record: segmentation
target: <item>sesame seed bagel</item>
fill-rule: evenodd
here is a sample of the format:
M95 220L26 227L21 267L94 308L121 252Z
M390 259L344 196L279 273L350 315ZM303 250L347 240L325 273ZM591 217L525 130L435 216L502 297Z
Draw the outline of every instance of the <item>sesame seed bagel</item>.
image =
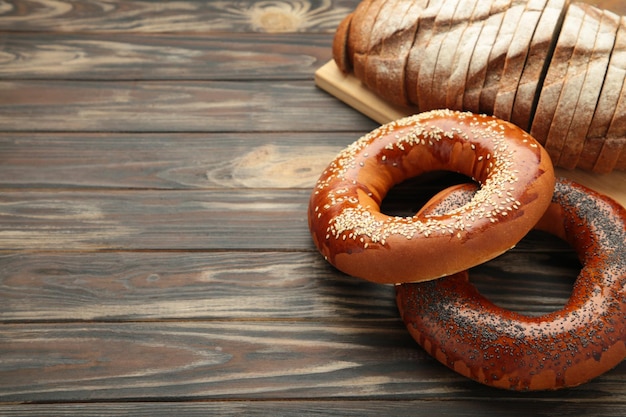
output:
M490 116L445 110L436 110L401 119L382 126L361 138L345 149L330 163L317 182L310 199L308 213L309 226L315 245L330 263L347 274L380 283L399 283L429 280L459 272L496 257L516 244L538 221L550 203L555 179L551 161L544 149L529 135L514 125ZM388 216L380 212L381 202L392 187L405 180L427 172L441 170L457 172L472 178L482 186L468 203L450 213L429 216L418 214L411 217Z
M396 286L398 309L411 335L428 353L453 370L486 385L510 390L551 390L579 385L613 368L626 357L626 210L614 201L575 183L558 179L551 205L536 227L566 240L577 253L582 265L569 300L562 309L539 317L530 317L498 307L482 296L470 282L466 271L432 282ZM451 190L456 204L468 200L464 190ZM432 213L440 204L435 203L424 210ZM447 199L439 195L439 201Z

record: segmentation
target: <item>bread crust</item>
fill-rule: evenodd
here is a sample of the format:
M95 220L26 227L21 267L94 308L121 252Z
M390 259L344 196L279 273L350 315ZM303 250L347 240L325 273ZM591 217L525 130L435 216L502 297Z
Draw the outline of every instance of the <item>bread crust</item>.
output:
M366 47L365 43L368 38L367 28L364 24L369 7L373 0L362 0L351 14L350 20L350 24L347 30L347 35L341 37L347 39L346 52L347 55L351 64L351 70L354 71L353 64L355 55L358 53L362 54L366 51ZM342 29L344 28L340 25Z
M406 71L407 60L419 26L419 17L428 4L429 0L416 0L411 2L403 1L398 5L396 10L397 16L402 16L402 20L398 23L394 32L384 40L379 54L370 58L370 66L375 67L375 90L385 99L391 103L403 106L409 106L406 82L407 78Z
M570 126L565 136L559 158L554 164L566 169L574 169L578 163L579 157L582 151L587 133L596 111L604 80L607 73L609 61L615 42L619 21L619 16L606 10L602 12L598 34L589 60L580 94L573 113Z
M407 59L407 65L405 73L407 77L406 84L407 94L410 104L420 110L419 103L419 96L418 81L420 77L420 69L425 50L432 36L432 32L434 28L436 18L444 2L431 0L420 16L419 21L419 27Z
M528 2L509 45L506 56L493 109L493 115L505 120L511 120L511 116L516 94L519 84L530 49L533 38L541 16L546 8L547 0L532 0Z
M618 158L617 165L616 163L615 169L620 170L626 170L626 147L622 147L622 149Z
M581 94L586 76L589 63L598 36L602 14L602 10L586 4L573 4L568 12L582 15L582 21L572 56L569 63L552 122L549 129L544 146L555 164L559 161L566 137L569 132L576 106Z
M442 91L447 91L450 82L451 74L455 65L455 58L468 28L473 23L471 19L475 8L479 0L467 0L459 4L453 16L449 28L442 41L433 75L431 101L430 106L435 109L442 108L449 108L447 105L447 93L443 95Z
M451 67L451 73L447 84L446 97L446 103L445 107L454 110L462 110L465 90L471 61L485 23L488 20L491 7L490 2L478 1L470 19L471 20L462 37L456 51L453 63Z
M333 43L333 56L342 72L351 72L369 89L386 101L414 113L443 108L489 114L510 121L532 134L547 150L557 166L604 172L610 169L623 169L626 164L621 137L626 136L626 22L613 13L582 3L571 4L569 0L364 0L339 24Z
M401 4L403 0L387 0L377 5L378 11L376 18L370 32L369 45L368 50L363 59L363 73L362 80L367 87L371 89L376 89L377 77L378 72L384 69L377 62L381 54L387 38L392 35L398 25L398 21L394 24L393 19L396 14L396 7L399 1Z
M493 114L495 102L508 50L511 44L516 29L525 9L526 0L513 0L512 4L506 12L501 26L495 41L489 57L486 76L480 95L479 110L480 113Z
M457 7L461 6L461 2L454 0L442 0L442 4L440 9L435 18L431 35L426 46L423 50L420 61L419 73L417 81L417 91L418 107L422 112L438 108L434 103L433 90L433 84L438 57L444 40L450 30Z
M584 16L581 7L570 7L566 14L563 25L558 38L553 56L550 62L535 111L532 119L530 132L533 137L543 144L545 144L555 113L569 65L577 40Z
M490 15L484 23L475 49L472 55L467 77L466 78L466 88L463 99L463 109L477 113L480 111L480 97L482 88L485 82L490 54L504 19L504 15L511 4L512 0L504 0L500 1L494 1L491 8Z
M542 14L533 37L528 55L519 83L516 93L510 120L526 131L530 131L531 116L542 81L545 77L544 71L547 71L548 60L553 50L570 0L550 0Z
M361 19L354 18L350 28L350 40L355 44L353 55L353 71L356 77L361 80L365 80L365 72L367 57L370 50L370 44L372 31L382 4L384 4L384 0L367 0L362 10L358 15ZM360 4L357 8L362 5Z
M348 48L349 40L348 36L352 20L354 14L352 12L341 21L335 33L332 46L332 52L334 60L341 72L348 73L352 71L351 57L348 52Z
M626 78L626 17L621 17L607 71L596 109L593 116L592 121L586 135L582 150L578 158L576 166L582 169L591 171L593 168L602 149L602 143L607 134L610 125L615 113L618 102L623 91L624 81Z

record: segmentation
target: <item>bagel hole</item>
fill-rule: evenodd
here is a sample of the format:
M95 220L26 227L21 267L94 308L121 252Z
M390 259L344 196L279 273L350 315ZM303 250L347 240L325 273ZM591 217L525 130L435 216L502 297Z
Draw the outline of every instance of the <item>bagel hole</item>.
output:
M470 270L470 280L485 297L498 306L531 317L545 315L563 308L571 295L573 284L582 267L575 252L568 243L557 237L542 231L532 230L512 249L496 258ZM448 187L474 181L469 177L462 174L445 171L433 171L407 180L394 186L388 193L381 204L380 211L386 215L406 217L415 215L434 195Z
M497 306L531 317L545 315L563 308L571 295L574 282L582 267L574 250L563 240L545 232L533 230L511 250L490 261L469 270L470 280L482 294Z
M470 177L462 174L446 171L432 171L406 180L396 185L390 189L381 204L380 209L381 213L390 216L408 217L414 215L434 196L439 192L451 186L470 182L474 182Z

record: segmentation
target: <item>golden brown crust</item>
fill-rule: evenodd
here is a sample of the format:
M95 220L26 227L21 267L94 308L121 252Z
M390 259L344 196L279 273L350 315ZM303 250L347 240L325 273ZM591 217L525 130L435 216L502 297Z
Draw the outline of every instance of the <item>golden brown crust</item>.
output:
M369 89L376 89L377 73L380 68L376 62L381 53L386 41L393 33L398 25L396 20L395 24L391 23L396 16L395 11L398 0L387 0L377 5L378 11L373 25L370 31L369 45L367 53L364 54L363 67L363 71L361 80Z
M417 115L385 125L360 139L338 155L319 179L309 202L309 224L314 242L322 254L339 269L351 275L382 283L412 282L432 279L460 271L493 258L516 244L534 225L549 204L554 180L553 167L544 149L527 134L511 124L492 117L442 110ZM474 201L462 209L439 217L425 217L418 215L408 218L389 217L379 212L383 198L395 184L423 173L437 170L448 170L466 174L483 185ZM451 253L455 256L442 257L440 253Z
M365 74L364 69L367 56L370 46L370 39L371 31L380 10L381 0L364 0L357 6L349 32L349 52L352 59L353 72L358 79L363 79Z
M333 58L340 70L345 73L351 72L352 68L351 58L348 53L348 36L353 16L353 12L343 19L336 30L332 46L332 50Z
M498 307L482 296L468 280L467 272L463 272L437 281L397 286L397 304L407 328L417 342L442 363L461 374L487 385L512 390L550 390L580 385L617 366L626 356L626 288L626 210L617 203L582 186L563 180L558 180L552 202L538 227L567 240L579 255L583 267L574 286L570 299L563 309L540 317L529 317ZM436 201L430 209L437 209ZM461 203L468 197L460 196Z

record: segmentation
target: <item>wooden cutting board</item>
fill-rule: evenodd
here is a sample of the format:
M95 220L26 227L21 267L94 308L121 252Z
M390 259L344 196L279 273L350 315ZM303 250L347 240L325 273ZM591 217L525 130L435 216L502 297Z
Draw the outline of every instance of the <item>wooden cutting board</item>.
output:
M317 86L379 123L383 124L412 114L410 109L394 106L384 101L363 86L361 82L351 74L346 75L339 70L334 61L331 60L315 72L315 81ZM571 171L557 168L557 175L571 179L597 191L610 196L619 202L622 206L626 207L626 171L614 172L610 174L600 175L578 170Z

